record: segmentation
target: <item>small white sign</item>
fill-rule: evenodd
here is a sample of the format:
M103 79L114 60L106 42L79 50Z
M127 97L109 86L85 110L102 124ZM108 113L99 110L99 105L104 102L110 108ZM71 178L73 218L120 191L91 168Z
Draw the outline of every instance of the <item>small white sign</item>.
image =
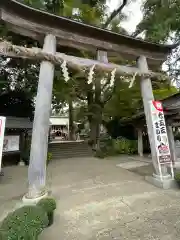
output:
M10 136L4 136L3 151L4 152L20 151L19 150L19 143L20 137L18 136L8 135Z

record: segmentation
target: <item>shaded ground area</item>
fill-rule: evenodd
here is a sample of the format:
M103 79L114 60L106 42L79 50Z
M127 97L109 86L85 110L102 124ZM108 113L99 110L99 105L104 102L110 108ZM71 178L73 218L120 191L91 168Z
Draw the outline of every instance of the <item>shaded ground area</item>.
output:
M120 158L120 163L116 165L122 168L126 169L130 171L138 174L142 176L151 176L153 173L153 165L151 159L148 157L131 156L127 156L125 161L124 159L124 162L122 158Z
M153 174L153 165L151 164L147 166L143 166L135 168L130 169L129 171L136 173L142 176L149 176Z
M134 160L135 162L139 161L139 163L143 164L140 166L133 167L128 170L135 173L136 173L142 176L151 176L153 174L154 170L153 171L153 166L152 162L150 158L146 157L143 158L138 156L133 156L135 157L129 157L129 161Z
M126 157L113 158L115 159L101 160L90 158L78 159L69 159L52 162L48 168L48 185L52 190L57 202L58 208L56 212L55 221L53 226L45 230L40 239L45 240L53 239L54 240L80 240L92 240L97 239L101 240L122 239L149 239L153 239L174 240L179 239L180 231L180 192L177 190L161 190L145 182L143 176L132 172L132 169L127 170L116 166L122 163L133 160ZM27 171L25 167L5 168L6 175L0 186L1 193L0 204L0 214L7 208L16 203L21 197L26 190L26 183ZM144 166L138 167L143 168Z
M3 170L5 175L0 177L0 220L4 218L9 211L18 205L24 194L27 190L27 168L23 167L15 166L11 167L5 167Z

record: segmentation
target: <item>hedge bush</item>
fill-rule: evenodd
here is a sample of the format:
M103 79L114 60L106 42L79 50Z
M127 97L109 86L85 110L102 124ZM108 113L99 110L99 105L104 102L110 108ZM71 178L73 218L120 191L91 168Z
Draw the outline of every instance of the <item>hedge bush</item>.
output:
M113 149L114 149L116 153L121 154L133 154L137 152L137 141L135 140L129 140L125 138L120 138L113 140Z
M8 232L3 230L0 230L0 240L8 240Z
M52 198L48 198L50 197L42 199L37 203L37 206L41 207L47 214L48 218L48 225L47 227L51 226L53 224L54 220L54 211L56 208L56 201Z
M53 153L49 152L47 154L47 164L49 164L49 163L52 159L52 154Z
M38 236L48 224L48 219L47 214L41 207L37 206L24 206L22 207L7 215L7 216L3 221L0 227L1 231L1 235L5 238L1 238L4 240L35 240L39 237ZM4 230L7 234L7 235L3 232Z
M44 210L45 211L48 213L53 212L56 208L56 201L52 198L43 198L45 199L41 199L37 204L37 206L42 207Z
M106 157L107 156L114 156L120 154L128 154L128 155L137 153L138 149L138 144L136 140L129 140L125 138L121 137L120 138L114 139L110 139L102 140L100 145L100 149L96 151L95 156L95 157L102 158Z
M176 172L178 173L175 173L175 179L176 181L180 181L180 172Z

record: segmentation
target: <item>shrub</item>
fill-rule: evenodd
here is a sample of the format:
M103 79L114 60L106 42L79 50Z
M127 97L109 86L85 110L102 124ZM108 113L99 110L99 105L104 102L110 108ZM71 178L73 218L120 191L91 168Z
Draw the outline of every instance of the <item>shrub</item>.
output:
M177 172L175 175L175 179L176 181L180 181L180 172Z
M48 218L46 212L41 208L37 206L25 206L21 208L20 208L9 214L8 215L3 221L1 225L1 229L7 232L8 232L8 240L15 240L19 239L24 240L36 240L38 236L42 231L48 224Z
M53 212L56 208L56 201L52 198L43 198L45 199L41 199L37 204L37 206L42 207L44 211L48 213Z
M53 153L49 152L47 154L47 163L49 163L52 159L52 154Z
M8 232L3 230L0 230L0 240L8 240Z
M121 137L122 138L114 139L112 141L112 148L114 153L117 154L133 154L137 152L137 141L133 140L129 140L125 138Z
M97 150L94 157L103 158L106 156L114 156L120 154L133 154L137 153L137 141L135 140L129 140L125 138L121 137L117 139L109 139L111 138L106 139L102 139L100 143L100 150Z

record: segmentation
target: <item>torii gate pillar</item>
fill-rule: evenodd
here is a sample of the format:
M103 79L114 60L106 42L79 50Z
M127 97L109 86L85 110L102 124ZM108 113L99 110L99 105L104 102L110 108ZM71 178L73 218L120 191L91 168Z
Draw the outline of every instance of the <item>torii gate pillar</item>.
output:
M28 179L29 189L28 193L24 196L23 201L26 203L34 203L45 196L47 196L46 185L46 174L47 154L48 144L49 122L51 108L52 96L52 92L54 73L54 65L53 63L46 61L41 62L39 78L37 94L36 100L35 113L33 125L33 129L31 147L30 159L30 163L28 171ZM54 54L56 53L56 38L50 34L45 37L43 51L47 53Z
M174 186L174 182L171 178L171 174L168 174L167 167L162 165L162 169L163 181L161 181L158 165L157 155L155 143L155 137L153 129L153 124L152 124L150 108L149 101L154 99L152 88L151 79L142 77L140 82L141 92L143 100L144 109L146 120L148 133L151 151L152 161L154 167L154 171L153 176L147 176L146 179L149 182L158 187L166 189L170 188ZM144 72L148 72L148 66L147 62L146 57L142 56L140 56L137 61L138 66L140 70Z

